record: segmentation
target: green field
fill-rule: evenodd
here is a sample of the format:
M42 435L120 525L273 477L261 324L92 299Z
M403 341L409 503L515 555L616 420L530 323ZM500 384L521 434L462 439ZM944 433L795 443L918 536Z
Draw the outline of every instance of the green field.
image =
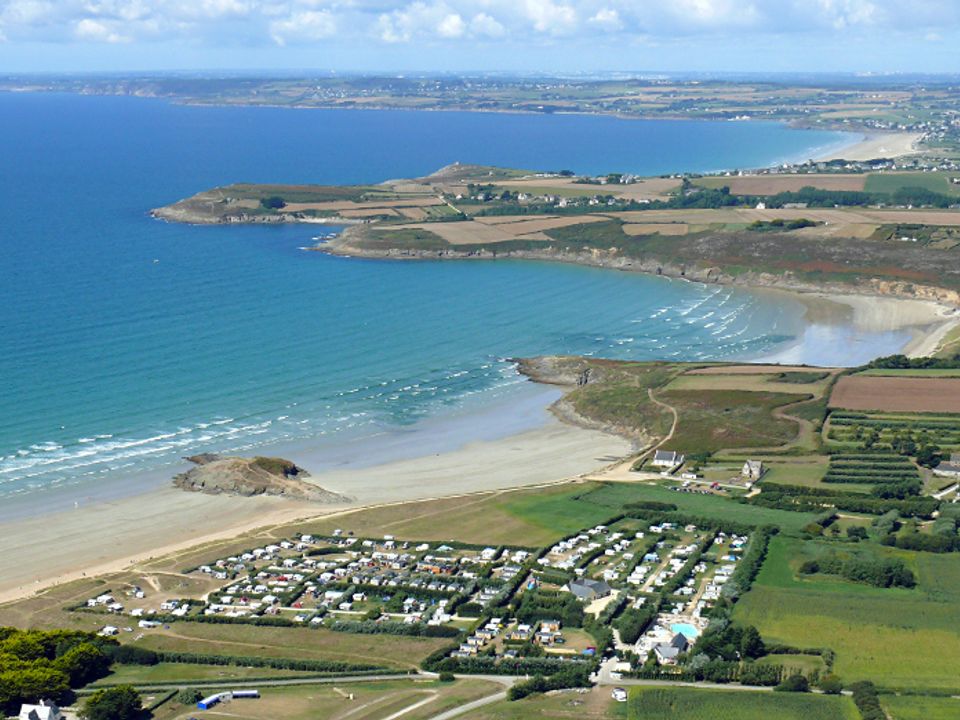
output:
M881 697L881 704L892 720L955 720L960 717L960 700L953 698L909 696L894 696L889 695Z
M741 623L756 625L767 642L780 642L799 647L828 647L836 652L835 672L846 682L868 679L888 687L960 689L960 589L960 557L954 554L913 553L877 547L877 551L903 559L917 576L918 586L914 589L882 589L824 576L798 577L795 571L808 551L799 539L779 537L773 539L764 565L751 590L735 605L734 619Z
M947 175L939 173L880 173L868 175L866 182L865 191L876 193L893 193L902 188L923 188L938 193L948 195L960 195L960 186L952 185L949 181Z
M777 525L787 532L797 532L815 518L814 514L771 509L740 503L720 496L671 491L660 485L616 483L610 483L585 494L581 497L584 502L618 510L628 503L649 500L675 504L682 513L754 525Z
M115 664L110 674L92 684L91 687L120 684L149 685L213 681L228 681L254 678L259 679L271 679L309 677L315 673L267 668L193 664L183 663L159 663L155 665L127 665Z
M852 701L845 697L746 691L706 690L687 688L633 688L630 694L627 717L631 720L767 720L772 717L781 720L858 720L859 715Z
M182 622L172 626L170 630L155 630L133 644L155 650L224 655L340 661L402 669L413 667L435 650L448 644L450 639L376 635L351 635L323 629L264 627L249 625L227 625Z
M859 375L880 376L889 377L960 377L960 369L948 368L928 368L906 369L890 369L875 368L856 373Z

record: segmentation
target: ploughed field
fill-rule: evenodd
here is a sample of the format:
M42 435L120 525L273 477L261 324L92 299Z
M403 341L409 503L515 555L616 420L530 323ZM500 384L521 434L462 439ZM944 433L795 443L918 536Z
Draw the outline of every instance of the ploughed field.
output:
M855 410L930 413L960 413L960 378L929 378L856 375L841 377L834 387L830 400L830 406L838 409Z

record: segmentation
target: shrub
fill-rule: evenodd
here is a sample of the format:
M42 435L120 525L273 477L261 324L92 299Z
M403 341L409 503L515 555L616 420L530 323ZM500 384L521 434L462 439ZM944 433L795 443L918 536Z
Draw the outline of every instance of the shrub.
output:
M180 704L188 706L194 706L203 698L203 694L199 689L193 688L184 688L177 693L176 699Z
M809 692L809 683L806 677L800 674L793 674L786 678L778 685L774 689L775 691L786 692Z
M133 686L123 685L118 687L97 691L89 697L80 713L81 720L135 720L141 715L142 705L140 695Z
M840 694L843 688L842 682L840 680L836 675L830 674L822 676L818 684L819 689L824 693L830 695L835 695Z
M286 203L281 196L270 196L261 199L260 204L264 209L279 210L286 206Z

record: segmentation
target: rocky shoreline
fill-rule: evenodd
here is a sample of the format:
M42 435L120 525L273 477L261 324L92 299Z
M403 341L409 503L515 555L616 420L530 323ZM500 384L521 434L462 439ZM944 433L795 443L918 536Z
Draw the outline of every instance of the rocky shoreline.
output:
M353 499L307 482L310 474L290 461L279 458L256 457L252 458L229 457L212 454L204 454L185 458L196 466L188 471L176 475L173 481L174 486L183 490L214 495L231 495L249 497L265 495L324 503L347 503Z
M642 273L702 283L783 290L797 293L855 295L909 299L929 301L960 308L960 291L928 285L875 278L857 284L826 281L812 283L799 280L788 271L778 274L755 271L731 273L718 266L703 268L672 264L653 258L642 260L625 255L614 248L605 250L591 249L573 251L552 245L537 249L517 249L498 252L484 249L459 250L454 247L439 249L391 248L375 248L361 247L351 243L350 231L335 239L316 247L316 251L338 256L398 260L478 260L517 259L555 262Z

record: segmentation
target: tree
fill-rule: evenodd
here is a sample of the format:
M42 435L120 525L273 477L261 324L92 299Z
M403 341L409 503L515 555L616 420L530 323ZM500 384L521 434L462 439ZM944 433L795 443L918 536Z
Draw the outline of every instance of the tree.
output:
M792 674L775 687L775 691L786 692L809 692L809 683L806 677L800 674Z
M135 720L141 715L142 703L140 697L135 688L129 685L122 685L113 688L97 691L89 697L80 713L81 720Z
M194 706L202 699L203 695L199 689L193 688L184 688L177 693L177 700L180 704L188 706Z
M106 675L111 663L110 658L99 648L88 642L83 642L71 648L53 662L54 667L64 672L70 679L71 686L78 687L89 683Z
M757 629L753 626L746 626L741 633L740 646L740 653L742 658L758 658L765 654L765 647L762 639Z
M847 528L847 537L853 540L859 541L862 540L866 540L868 536L866 529L859 526L852 526Z
M839 695L843 688L843 684L837 676L832 674L827 674L820 679L818 686L823 693L830 695Z
M261 199L260 203L263 208L278 210L286 206L286 204L282 197L278 196L270 196Z

